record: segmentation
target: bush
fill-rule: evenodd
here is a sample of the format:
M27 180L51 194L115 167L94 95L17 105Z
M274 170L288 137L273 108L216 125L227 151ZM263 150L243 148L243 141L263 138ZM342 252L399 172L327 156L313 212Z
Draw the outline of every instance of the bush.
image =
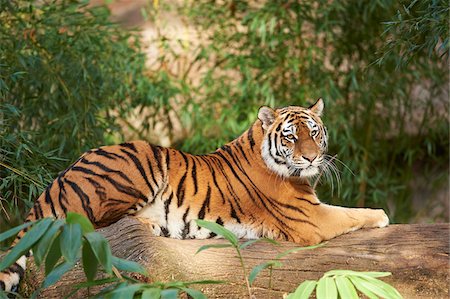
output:
M1 102L0 121L2 125L0 132L1 153L0 158L0 177L4 178L1 183L0 190L3 210L8 222L14 223L49 182L60 171L87 149L121 140L122 133L117 120L139 105L153 105L153 99L166 92L160 86L158 91L144 74L145 58L136 32L130 32L109 21L109 10L102 6L87 6L88 1L54 1L44 4L36 1L14 0L0 0L0 41L0 90Z

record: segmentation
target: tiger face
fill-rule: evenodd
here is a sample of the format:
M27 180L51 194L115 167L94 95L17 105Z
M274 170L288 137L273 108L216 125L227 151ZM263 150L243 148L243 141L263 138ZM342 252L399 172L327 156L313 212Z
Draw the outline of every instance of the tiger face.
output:
M268 107L261 107L258 114L258 117L262 123L262 127L264 131L264 138L262 144L262 157L268 168L283 177L310 177L318 174L325 161L325 153L327 149L327 131L320 118L324 105L321 98L315 104L307 108L292 106L273 110Z

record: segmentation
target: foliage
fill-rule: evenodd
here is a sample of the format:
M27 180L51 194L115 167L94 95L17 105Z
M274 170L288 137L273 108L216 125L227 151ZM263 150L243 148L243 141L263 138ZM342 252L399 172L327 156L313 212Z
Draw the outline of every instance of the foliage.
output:
M109 10L103 6L88 6L88 1L50 1L12 0L0 0L0 44L0 175L2 179L0 190L3 211L9 224L14 224L17 218L22 218L18 211L23 212L29 208L31 200L37 197L52 178L85 150L120 140L122 133L118 125L118 119L125 116L133 109L142 105L152 105L160 93L168 94L161 85L157 90L145 74L145 62L137 32L126 30L111 22Z
M446 182L448 166L438 168L434 165L448 165L449 149L448 134L448 110L446 90L448 79L447 63L448 43L448 4L443 1L311 1L279 1L259 2L245 1L220 2L188 1L179 9L179 13L195 24L203 43L189 45L189 40L175 40L162 32L159 38L161 54L154 68L165 72L180 91L172 109L177 111L185 133L178 142L182 149L192 152L202 153L210 151L242 133L255 120L259 106L309 105L313 99L324 97L326 105L324 119L330 135L330 153L353 171L344 169L340 175L342 190L341 194L331 193L328 186L318 188L320 197L334 204L387 207L394 222L407 221L411 214L411 192L409 187L416 164L423 165L422 172L436 171L442 175L440 182ZM147 14L158 20L162 8L149 6ZM182 68L170 68L171 61L178 63L188 56L194 55Z
M398 291L388 284L376 278L390 276L392 274L388 272L361 272L346 270L333 270L326 273L317 281L308 280L299 285L295 292L288 295L285 299L308 299L316 288L316 299L356 299L360 298L357 293L357 290L366 296L371 299L383 298L390 299L401 299L402 297Z
M35 263L38 267L43 265L45 270L45 279L40 287L33 296L36 296L41 288L46 288L54 284L81 259L87 282L76 285L69 297L80 289L96 286L109 285L93 297L100 298L131 298L135 296L139 298L177 298L179 293L186 293L195 299L207 298L201 293L189 286L196 284L209 284L222 282L209 280L188 282L148 283L140 283L118 271L132 272L147 276L147 271L140 264L113 256L108 241L99 233L94 231L94 228L87 218L81 215L69 212L66 220L47 218L23 224L0 234L0 241L4 241L25 228L30 228L22 238L0 262L0 271L4 270L11 265L21 256L32 250ZM99 268L103 274L101 279L96 279Z

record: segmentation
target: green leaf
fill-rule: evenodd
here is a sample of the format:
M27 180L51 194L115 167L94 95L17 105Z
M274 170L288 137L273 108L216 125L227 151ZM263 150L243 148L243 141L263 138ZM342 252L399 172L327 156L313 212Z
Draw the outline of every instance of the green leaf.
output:
M178 297L179 290L175 289L166 289L168 290L163 290L161 293L161 299L177 299Z
M200 227L203 227L218 235L222 236L230 242L233 246L237 248L238 246L238 239L235 234L230 231L222 226L214 222L203 220L197 219L196 222Z
M377 296L387 299L401 298L401 296L399 297L394 297L392 296L381 286L368 281L362 278L354 276L350 277L350 278L354 283L364 287L366 289Z
M51 223L52 223L53 219L49 218L45 218L34 225L22 238L3 259L0 264L0 271L2 271L11 265L19 259L23 255L30 250L30 249L40 238L47 230Z
M355 299L359 299L359 297L357 293L355 288L348 278L343 276L338 276L335 278L335 282L341 299L342 298Z
M202 251L206 250L210 248L228 248L233 246L230 244L211 244L209 245L204 245L199 248L196 253L197 254Z
M45 262L45 274L47 275L51 272L61 256L60 241L60 235L58 235L53 241L47 254L47 256Z
M75 263L71 262L65 261L53 269L46 277L42 285L43 288L46 288L52 285L60 279L62 275L63 275L68 271L74 267Z
M317 281L310 280L306 280L297 287L297 288L290 298L291 299L308 299L314 290L317 284Z
M36 223L41 221L42 220L37 220L39 221L27 222L23 224L6 231L0 234L0 242L2 242L11 237L16 235L25 228L26 228Z
M78 256L82 241L82 232L80 224L66 224L63 228L61 235L60 242L61 252L64 257L67 261L72 263L76 261Z
M368 277L367 276L375 278L380 277L384 277L392 275L390 272L363 272L348 270L332 270L327 272L324 276L332 276L336 275L351 276Z
M70 212L67 213L66 221L67 223L72 224L79 224L84 234L95 231L95 230L91 222L84 216L76 213Z
M274 245L278 245L280 244L276 241L271 239L265 238L259 238L261 239L257 239L249 240L245 242L238 247L241 249L243 249L257 242L266 242L270 243Z
M316 291L316 295L317 299L337 299L338 294L337 292L336 285L334 279L333 279L329 277L322 277L318 282Z
M111 250L109 244L105 238L100 234L96 232L93 232L85 234L85 238L86 238L90 245L92 250L97 258L100 262L104 269L108 274L112 274L112 257Z
M280 259L292 253L293 253L304 250L308 250L318 248L323 246L328 242L324 242L319 244L305 247L298 247L287 250L281 253L276 256L276 259Z
M150 289L145 289L142 293L141 299L159 299L161 296L161 289L155 288L148 288Z
M356 288L370 299L378 299L378 295L377 297L369 288L367 288L365 284L360 282L362 279L357 277L351 276L349 276L349 278Z
M114 299L129 298L133 298L135 293L144 285L142 284L134 284L130 285L124 285L117 288L107 293L104 297L108 299Z
M403 298L402 297L400 293L392 286L388 284L381 280L371 277L366 277L362 279L364 279L373 285L375 285L382 288L382 289L386 291L389 296L388 298L399 299Z
M85 240L83 240L82 254L82 258L83 268L85 274L88 282L92 282L95 278L97 272L98 264L98 260L95 255L89 243Z
M265 262L254 267L251 271L249 275L249 281L250 285L253 283L259 273L263 270L269 267L281 267L282 265L282 263L278 261L267 261L269 262Z
M112 264L118 269L124 271L139 273L147 276L148 274L147 270L141 265L140 264L136 262L123 259L113 256L112 257Z
M35 248L33 248L33 256L37 265L40 266L40 265L44 259L45 255L46 255L53 240L59 235L59 231L62 226L64 225L64 221L60 219L57 219L52 223L50 227L36 245L35 243Z
M189 295L193 299L207 299L207 297L201 292L195 289L187 288L180 288Z

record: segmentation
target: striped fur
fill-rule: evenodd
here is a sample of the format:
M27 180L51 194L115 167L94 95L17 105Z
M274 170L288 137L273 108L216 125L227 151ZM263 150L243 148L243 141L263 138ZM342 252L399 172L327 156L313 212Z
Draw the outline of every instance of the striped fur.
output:
M195 155L138 141L103 147L88 151L55 179L35 202L25 221L29 221L50 216L63 219L69 211L86 215L97 228L111 224L125 215L134 215L152 224L152 234L180 239L211 238L218 236L196 225L194 219L204 219L217 222L236 233L240 238L251 238L266 237L296 242L302 245L310 245L362 227L380 227L388 225L388 218L382 210L352 209L330 206L320 202L306 177L317 174L325 164L324 155L327 145L326 131L320 118L324 103L320 100L310 108L288 107L274 110L265 106L260 109L256 122L238 138L209 155ZM8 291L15 288L25 269L25 262L23 257L7 271L0 273L0 286ZM17 237L16 242L24 235L22 231Z

